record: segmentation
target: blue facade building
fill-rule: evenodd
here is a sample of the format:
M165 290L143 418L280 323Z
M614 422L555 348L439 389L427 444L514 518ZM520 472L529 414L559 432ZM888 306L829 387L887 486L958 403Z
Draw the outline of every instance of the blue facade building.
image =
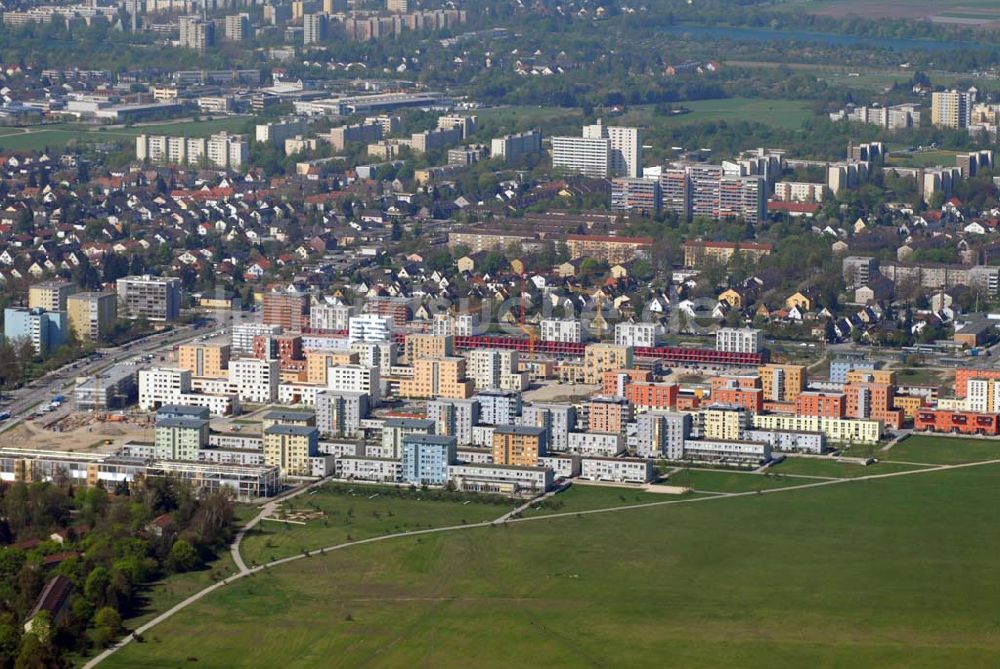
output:
M456 438L452 436L417 434L404 435L402 442L402 480L415 485L444 485L448 479L448 466L455 463L457 456Z
M16 341L25 339L31 341L36 353L43 356L54 351L68 339L68 327L67 314L63 312L47 312L42 309L6 308L4 312L4 335L6 340L16 345Z

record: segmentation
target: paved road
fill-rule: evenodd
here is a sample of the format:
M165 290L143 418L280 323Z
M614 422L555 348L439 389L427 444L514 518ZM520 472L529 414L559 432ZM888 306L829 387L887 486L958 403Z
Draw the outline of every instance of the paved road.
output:
M222 580L194 594L138 628L130 635L125 637L86 663L83 669L93 669L104 660L133 641L136 635L141 635L218 589L247 576L261 571L309 557L317 556L355 546L380 542L406 536L416 536L495 526L502 519L510 514L505 514L491 521L405 532L379 536L347 543L343 543L308 551L251 568L242 567L239 573ZM588 515L621 512L680 504L704 503L752 495L771 494L864 481L914 475L994 464L1000 464L1000 459L953 465L943 465L918 470L878 474L853 478L826 480L800 485L762 490L731 493L719 493L713 496L661 501L639 504L507 519L500 524L531 522ZM294 494L300 494L312 486L307 486ZM264 511L255 518L258 523Z
M75 361L34 380L22 387L4 394L0 408L10 412L11 418L0 426L0 433L12 428L27 418L35 407L59 394L67 395L67 404L71 404L69 396L76 377L89 376L130 358L149 354L158 353L175 345L205 334L206 330L197 330L190 326L181 326L166 332L153 334L142 339L120 347L100 349L101 358L86 358Z

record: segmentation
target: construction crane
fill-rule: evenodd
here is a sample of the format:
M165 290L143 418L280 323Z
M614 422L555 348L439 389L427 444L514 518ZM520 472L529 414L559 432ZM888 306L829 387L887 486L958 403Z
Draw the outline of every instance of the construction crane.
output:
M528 338L528 349L529 355L534 355L535 343L537 338L537 334L526 326L526 311L527 307L526 296L526 274L522 272L520 276L521 281L520 290L520 309L519 328Z

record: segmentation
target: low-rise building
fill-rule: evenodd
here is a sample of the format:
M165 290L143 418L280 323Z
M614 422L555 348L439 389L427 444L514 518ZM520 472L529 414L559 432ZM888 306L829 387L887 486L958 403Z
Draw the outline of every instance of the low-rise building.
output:
M630 483L648 483L654 479L653 463L649 460L642 458L618 458L586 457L581 460L581 469L580 478L597 481L606 481Z

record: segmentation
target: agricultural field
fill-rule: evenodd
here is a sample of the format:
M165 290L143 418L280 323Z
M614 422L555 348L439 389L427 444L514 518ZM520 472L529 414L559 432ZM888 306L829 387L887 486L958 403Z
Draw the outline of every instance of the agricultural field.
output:
M479 501L467 502L457 498L452 501L436 501L418 492L400 491L400 497L395 489L361 485L332 484L316 491L285 502L281 508L290 520L265 520L247 534L241 545L241 554L247 564L261 563L340 543L400 532L479 522L496 519L514 507L510 504L496 504ZM316 515L313 519L294 519L295 512Z
M150 631L105 662L103 667L243 667L554 666L800 667L805 666L994 666L1000 663L1000 572L994 566L1000 543L995 521L1000 465L990 464L887 478L588 515L525 519L505 525L386 540L273 567L216 591Z

